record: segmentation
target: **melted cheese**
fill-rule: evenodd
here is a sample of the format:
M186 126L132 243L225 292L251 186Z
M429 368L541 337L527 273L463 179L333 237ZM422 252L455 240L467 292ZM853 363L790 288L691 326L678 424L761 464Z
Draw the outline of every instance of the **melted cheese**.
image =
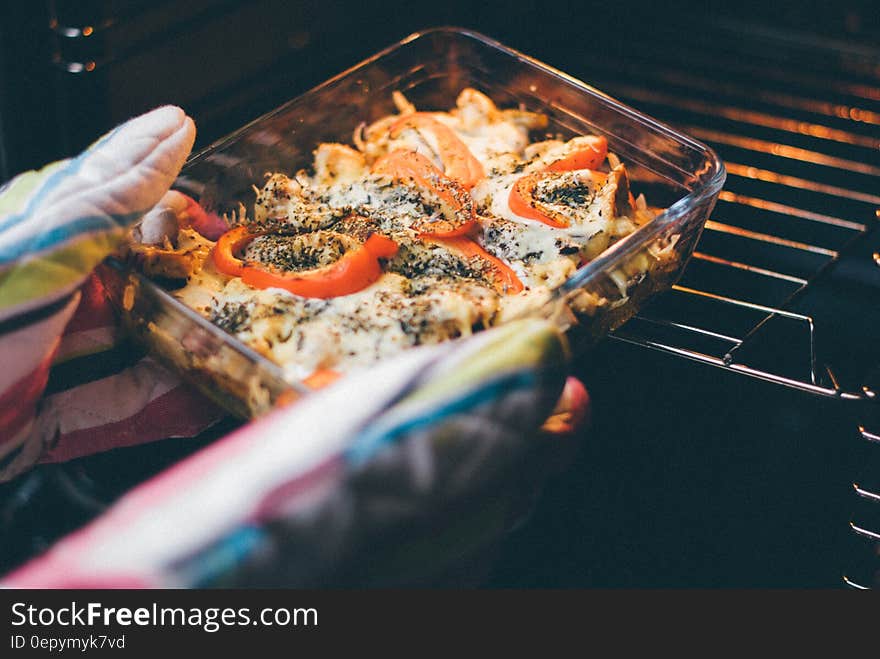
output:
M428 277L409 279L395 273L386 273L374 284L357 293L325 300L302 298L280 289L253 290L235 278L229 279L206 269L176 294L180 300L199 311L253 348L281 364L290 378L301 379L320 368L347 370L371 364L408 346L438 342L470 334L475 326L486 327L497 310L497 298L489 289L474 283L451 286Z
M302 298L280 289L257 290L218 272L209 257L192 274L175 296L283 367L288 377L298 379L324 367L342 372L369 365L410 346L453 339L528 312L552 298L552 292L575 272L579 264L597 255L616 239L635 230L634 219L618 214L618 189L628 190L622 165L602 174L585 170L550 176L534 189L536 197L569 220L569 227L561 229L515 215L507 204L512 186L524 175L540 171L576 146L556 139L529 144L529 129L543 125L540 115L497 109L486 96L466 89L450 113L431 113L434 118L450 127L483 166L487 176L470 191L481 220L474 238L486 251L510 266L526 287L519 295L501 295L475 261L418 237L412 223L437 213L438 200L431 192L369 174L369 164L385 153L401 148L419 151L442 170L438 146L430 132L405 127L392 140L389 129L397 118L385 117L366 129L358 151L340 144L323 144L316 149L314 173L272 174L256 197L253 222L262 229L307 235L299 238L272 237L252 242L244 258L294 267L295 259L303 259L303 267L319 267L341 254L348 245L308 240L329 230L361 242L372 230L391 236L399 245L398 255L384 264L385 272L374 284L356 293L329 299ZM205 241L202 252L207 253L211 241ZM413 109L401 100L403 110Z

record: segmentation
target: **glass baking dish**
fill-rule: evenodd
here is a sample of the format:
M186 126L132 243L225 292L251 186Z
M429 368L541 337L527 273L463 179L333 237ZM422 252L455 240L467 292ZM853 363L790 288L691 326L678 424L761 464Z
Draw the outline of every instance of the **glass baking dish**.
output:
M605 135L611 150L626 164L634 193L644 193L650 205L666 210L580 268L542 307L528 311L553 318L569 334L574 348L588 346L630 318L649 296L668 288L678 279L694 248L725 179L724 165L710 148L622 104L586 84L469 29L443 27L416 33L252 122L190 158L174 187L196 198L207 211L237 213L242 203L252 218L255 184L260 185L266 172L292 172L311 164L313 149L322 141L350 143L355 126L395 112L391 93L398 89L421 110L448 109L461 89L471 86L489 95L499 107L520 107L548 115L548 133L567 139L580 134ZM301 383L284 379L283 370L179 302L161 286L114 260L103 269L105 281L128 329L152 351L232 412L245 418L262 414L283 398L294 398L308 391ZM655 258L658 246L664 247L664 259Z

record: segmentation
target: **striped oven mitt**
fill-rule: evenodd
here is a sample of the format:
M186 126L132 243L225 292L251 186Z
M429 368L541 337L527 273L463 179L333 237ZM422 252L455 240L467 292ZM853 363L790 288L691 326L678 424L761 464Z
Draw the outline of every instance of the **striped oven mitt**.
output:
M536 488L559 449L557 441L537 440L538 430L563 388L567 354L564 339L547 320L523 320L481 333L463 341L417 348L365 371L357 372L291 406L279 409L223 438L127 493L102 516L1 580L0 587L310 587L332 585L420 585L440 583L463 561L472 566L476 555L491 553L524 501Z
M150 360L114 366L109 350L117 340L114 318L97 279L90 275L94 267L117 246L127 229L166 194L193 146L195 125L179 107L162 107L119 126L76 157L19 175L0 189L0 364L0 481L8 480L40 460L61 460L117 446L178 435L193 435L219 416L219 412ZM43 394L52 371L50 390Z

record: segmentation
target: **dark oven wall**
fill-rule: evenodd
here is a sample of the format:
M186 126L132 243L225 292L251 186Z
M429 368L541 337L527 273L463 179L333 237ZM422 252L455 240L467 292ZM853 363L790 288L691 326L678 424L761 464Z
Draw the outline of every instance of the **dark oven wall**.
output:
M184 3L165 0L15 0L3 4L0 25L0 140L0 180L53 159L75 153L113 125L164 102L182 105L197 121L200 145L209 142L409 33L431 25L452 24L474 28L568 71L577 72L579 58L631 38L633 26L667 25L685 42L696 34L681 22L702 15L750 15L756 20L820 29L825 34L872 36L871 2L849 2L830 11L821 2L755 3L663 3L663 8L640 7L640 3L539 3L446 1L438 3L396 1L366 2L192 0Z
M197 120L200 144L205 144L265 112L363 57L382 42L357 39L358 13L315 0L296 2L269 0L234 2L227 0L194 0L190 2L129 0L45 1L6 3L0 33L2 40L3 74L2 132L5 157L3 178L46 161L75 153L113 125L158 105L170 102L182 106Z

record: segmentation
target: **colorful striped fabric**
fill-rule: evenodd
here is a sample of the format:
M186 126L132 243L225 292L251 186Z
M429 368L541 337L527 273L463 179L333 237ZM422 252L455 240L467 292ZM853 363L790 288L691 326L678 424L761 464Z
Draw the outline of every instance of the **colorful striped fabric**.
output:
M101 415L114 403L155 377L156 367L144 364L141 376L134 372L122 377L118 387L108 382L92 391L60 392L41 401L53 360L56 365L90 354L99 355L115 342L113 323L96 292L87 287L84 298L79 290L96 265L117 246L127 227L157 203L173 183L193 145L196 127L181 109L169 106L156 109L111 131L78 156L17 177L0 189L0 362L4 367L0 373L0 481L9 479L39 460L73 455L78 451L71 445L77 431L95 429L122 418L107 419ZM165 393L150 383L149 390L116 415L157 399L179 384L166 376ZM92 406L91 418L85 412L77 417L70 402L75 398L82 409ZM116 401L98 399L112 390L118 395ZM95 441L104 445L114 442L106 436ZM99 366L103 360L96 358L91 363Z
M415 349L365 372L355 373L292 406L278 410L247 425L128 493L95 522L59 542L48 552L0 581L5 587L96 587L311 586L329 582L381 534L413 520L470 501L467 510L505 519L518 488L517 475L541 471L533 458L523 470L523 460L535 455L537 430L552 408L564 382L566 352L559 332L547 322L531 319L484 332L465 341ZM477 539L505 525L482 518L472 531ZM439 544L437 554L426 556L422 568L435 568L448 558ZM381 563L380 555L371 549L368 562ZM441 528L430 528L431 535L440 536Z
M117 326L115 317L99 278L92 274L81 288L82 298L62 337L51 368L49 379L31 437L41 447L40 462L60 462L97 452L168 438L194 436L224 416L224 412L127 341Z
M5 368L0 371L0 465L0 475L13 475L39 458L41 449L32 443L25 447L27 440L33 435L36 406L47 382L52 359L60 342L60 335L79 301L79 293L61 299L61 304L50 305L40 314L27 314L20 323L6 322L0 326L0 330L6 329L0 337L0 342Z

